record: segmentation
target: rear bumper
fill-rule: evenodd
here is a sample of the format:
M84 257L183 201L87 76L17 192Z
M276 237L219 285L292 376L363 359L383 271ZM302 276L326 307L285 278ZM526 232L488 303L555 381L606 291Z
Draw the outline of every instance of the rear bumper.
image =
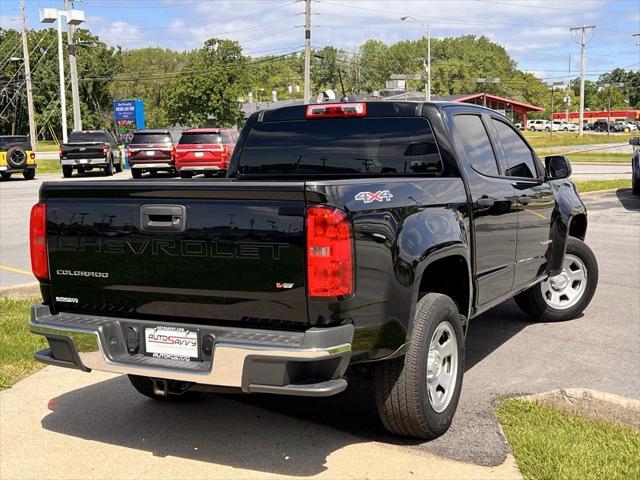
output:
M104 158L87 158L85 159L61 159L60 161L62 166L107 166L107 160Z
M224 170L218 166L210 165L179 165L176 170L183 172L219 172Z
M6 165L0 165L0 172L7 173L19 173L24 171L25 170L30 169L34 169L38 166L35 164L26 164L25 166L17 169Z
M141 162L134 160L129 159L130 168L134 169L155 170L174 170L175 166L172 161L168 160L165 162L156 161L152 162Z
M255 392L310 396L329 396L343 391L348 386L343 376L350 360L353 325L328 328L311 328L305 332L275 331L242 328L189 325L160 322L164 326L178 326L199 331L201 348L205 345L204 338L210 338L212 345L209 353L202 352L202 361L188 362L156 358L129 351L126 334L132 326L144 333L144 327L156 326L158 322L66 313L52 315L47 305L37 304L32 306L30 332L47 337L49 348L36 353L34 358L43 363L88 371L95 370L218 386L236 387L247 393Z

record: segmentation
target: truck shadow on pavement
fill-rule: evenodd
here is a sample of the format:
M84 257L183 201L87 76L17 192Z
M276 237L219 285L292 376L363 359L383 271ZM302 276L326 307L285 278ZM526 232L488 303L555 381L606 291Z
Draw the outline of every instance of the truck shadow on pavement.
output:
M616 196L624 208L629 211L640 211L640 196L633 194L631 189L618 189L616 192Z
M447 434L432 442L396 437L386 432L378 418L373 400L372 383L366 376L350 372L348 389L341 394L326 398L312 398L266 395L200 395L189 401L164 402L148 399L138 394L123 376L68 392L50 402L51 413L42 419L43 428L66 435L150 452L159 457L172 456L283 475L310 476L326 471L327 456L346 446L367 441L378 441L431 452L454 459L486 465L498 465L504 461L507 450L493 413L495 397L482 397L481 401L464 388L454 423ZM466 370L469 377L474 367L530 323L511 301L473 320L467 339Z

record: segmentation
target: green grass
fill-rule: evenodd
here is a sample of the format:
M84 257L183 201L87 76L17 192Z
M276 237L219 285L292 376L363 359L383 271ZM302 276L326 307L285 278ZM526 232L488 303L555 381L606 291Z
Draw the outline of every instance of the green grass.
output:
M503 401L497 408L497 414L522 474L528 480L554 479L563 480L604 480L640 478L640 434L631 428L572 415L547 406L515 399Z
M549 132L531 132L525 131L524 134L533 148L538 148L564 146L568 146L611 143L628 143L629 138L635 136L640 136L640 132L634 132L622 134L617 134L609 136L600 134L596 134L584 133L583 137L579 137L577 133L571 132L554 132L551 138Z
M568 154L567 156L572 163L613 163L630 164L632 153L606 153L588 152L590 153Z
M8 388L19 380L39 369L42 365L33 360L33 353L47 347L47 342L42 336L30 334L28 327L28 322L30 315L30 306L39 299L18 299L0 298L0 389Z
M41 159L37 161L37 167L36 174L53 173L61 173L61 168L59 159Z
M49 140L50 141L39 141L37 144L37 151L40 152L46 152L57 151L58 149L58 144L53 141Z
M631 179L611 179L609 180L580 180L574 181L578 192L582 193L605 190L628 188L631 188Z

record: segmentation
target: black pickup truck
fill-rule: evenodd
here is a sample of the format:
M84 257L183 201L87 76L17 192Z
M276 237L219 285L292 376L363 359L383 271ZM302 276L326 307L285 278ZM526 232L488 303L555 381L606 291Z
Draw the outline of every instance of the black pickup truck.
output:
M512 297L537 322L573 319L588 306L596 288L599 268L591 251L583 242L587 226L586 210L569 178L571 168L565 157L546 157L544 166L522 136L505 117L488 109L463 103L377 102L291 106L252 114L240 136L225 180L188 181L44 183L31 217L32 265L45 302L33 306L30 331L46 337L50 347L34 355L41 362L88 371L93 369L127 374L137 391L154 398L177 398L185 392L234 388L246 392L328 397L344 390L353 371L374 371L375 401L383 423L392 433L432 439L447 431L457 406L464 371L465 339L470 319Z
M74 169L81 173L95 169L102 169L107 176L111 176L116 172L122 172L122 155L117 141L111 132L103 130L95 130L91 131L74 131L69 134L68 141L59 147L59 156L62 168L63 176L67 178L71 177Z

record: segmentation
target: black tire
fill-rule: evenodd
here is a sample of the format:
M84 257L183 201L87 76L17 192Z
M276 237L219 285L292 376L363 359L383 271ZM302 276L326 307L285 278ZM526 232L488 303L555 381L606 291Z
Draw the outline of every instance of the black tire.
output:
M2 179L7 180L11 178L11 173L7 172L1 172L0 175Z
M7 162L10 167L16 169L21 169L26 167L27 161L27 155L25 150L19 147L12 147L7 150L6 155Z
M545 130L545 132L550 132L550 128L548 127L546 127Z
M63 165L62 168L63 177L65 178L69 178L72 177L73 171L73 167L71 166Z
M142 176L142 170L140 169L133 169L132 167L131 171L132 177L135 179L140 179Z
M33 180L35 177L36 170L35 168L31 168L23 171L23 176L25 180Z
M187 179L193 177L193 172L181 171L179 173L181 178Z
M515 300L519 307L535 321L540 322L550 322L571 320L577 317L588 306L594 295L597 287L599 271L596 258L592 251L585 243L578 239L570 236L567 240L566 253L579 258L584 265L587 274L586 281L586 287L578 301L572 307L559 309L553 307L548 304L545 298L540 284L537 284L515 296Z
M104 172L106 176L113 176L114 172L114 168L113 161L112 159L109 159L106 166L104 168Z
M395 434L433 440L445 433L450 426L457 406L461 390L464 371L464 336L462 326L462 319L454 302L447 296L435 293L428 293L417 303L412 336L405 356L381 362L375 365L374 378L374 387L376 406L381 420L387 430ZM455 381L450 398L444 409L439 414L432 406L427 385L427 361L429 353L429 345L436 329L446 321L453 329L457 342L457 367L453 377Z
M122 160L121 159L119 163L115 165L115 172L117 173L121 173L123 170L122 164Z
M635 195L640 195L640 181L639 183L636 179L636 174L637 173L633 172L632 177L632 193Z
M156 400L167 401L176 401L187 400L194 397L195 393L186 391L184 393L180 394L157 395L154 393L153 382L151 378L142 376L132 375L128 375L130 382L139 393L145 396ZM176 391L183 382L169 380L168 383L175 385Z

